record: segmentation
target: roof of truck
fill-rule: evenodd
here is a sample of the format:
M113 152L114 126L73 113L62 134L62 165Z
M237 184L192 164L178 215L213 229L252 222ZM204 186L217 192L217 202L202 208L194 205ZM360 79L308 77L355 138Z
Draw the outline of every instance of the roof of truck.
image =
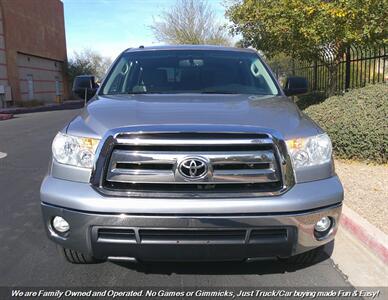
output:
M228 46L206 45L160 45L156 46L142 46L135 48L130 48L124 51L127 52L136 52L145 51L166 50L209 50L226 51L247 52L256 52L254 49L248 48L226 47Z

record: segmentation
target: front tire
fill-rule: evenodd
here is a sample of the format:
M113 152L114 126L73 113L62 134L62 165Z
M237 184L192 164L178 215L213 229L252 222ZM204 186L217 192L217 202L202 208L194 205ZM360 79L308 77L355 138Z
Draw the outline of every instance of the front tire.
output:
M84 254L78 251L62 247L63 246L57 246L58 251L63 258L68 262L75 264L94 264L102 262L102 260L99 260L92 256L87 254Z

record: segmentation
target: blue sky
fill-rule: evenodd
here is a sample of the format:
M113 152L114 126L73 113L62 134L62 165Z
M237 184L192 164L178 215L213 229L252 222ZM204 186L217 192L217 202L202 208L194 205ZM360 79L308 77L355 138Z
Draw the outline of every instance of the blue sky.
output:
M136 47L140 45L149 45L158 44L149 27L153 22L153 18L157 19L162 11L174 5L175 0L62 0L64 4L66 33L68 56L71 57L74 51L78 52L86 48L90 48L99 52L103 55L115 58L120 52L129 47ZM226 23L224 15L225 9L223 4L225 0L208 0L208 2L215 12L219 22Z

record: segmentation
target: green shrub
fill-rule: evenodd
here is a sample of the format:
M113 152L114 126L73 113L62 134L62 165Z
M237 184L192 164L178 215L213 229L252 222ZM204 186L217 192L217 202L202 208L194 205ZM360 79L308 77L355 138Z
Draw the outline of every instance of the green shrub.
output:
M350 159L363 160L380 163L388 163L388 157L388 84L376 84L349 91L342 96L334 96L327 99L322 103L308 107L305 112L323 128L328 133L332 140L335 155L339 158Z

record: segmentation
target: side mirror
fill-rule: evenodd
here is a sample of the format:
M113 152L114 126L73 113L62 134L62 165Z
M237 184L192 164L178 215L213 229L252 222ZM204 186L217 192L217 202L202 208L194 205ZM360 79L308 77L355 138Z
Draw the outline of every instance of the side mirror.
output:
M294 76L296 77L288 77L284 86L283 90L286 96L290 96L304 94L308 92L308 82L306 78L302 77L298 77Z
M82 75L75 77L75 78L73 82L73 86L72 90L74 94L75 94L81 98L86 98L86 100L90 100L95 94L99 86L96 82L94 76L90 75Z

